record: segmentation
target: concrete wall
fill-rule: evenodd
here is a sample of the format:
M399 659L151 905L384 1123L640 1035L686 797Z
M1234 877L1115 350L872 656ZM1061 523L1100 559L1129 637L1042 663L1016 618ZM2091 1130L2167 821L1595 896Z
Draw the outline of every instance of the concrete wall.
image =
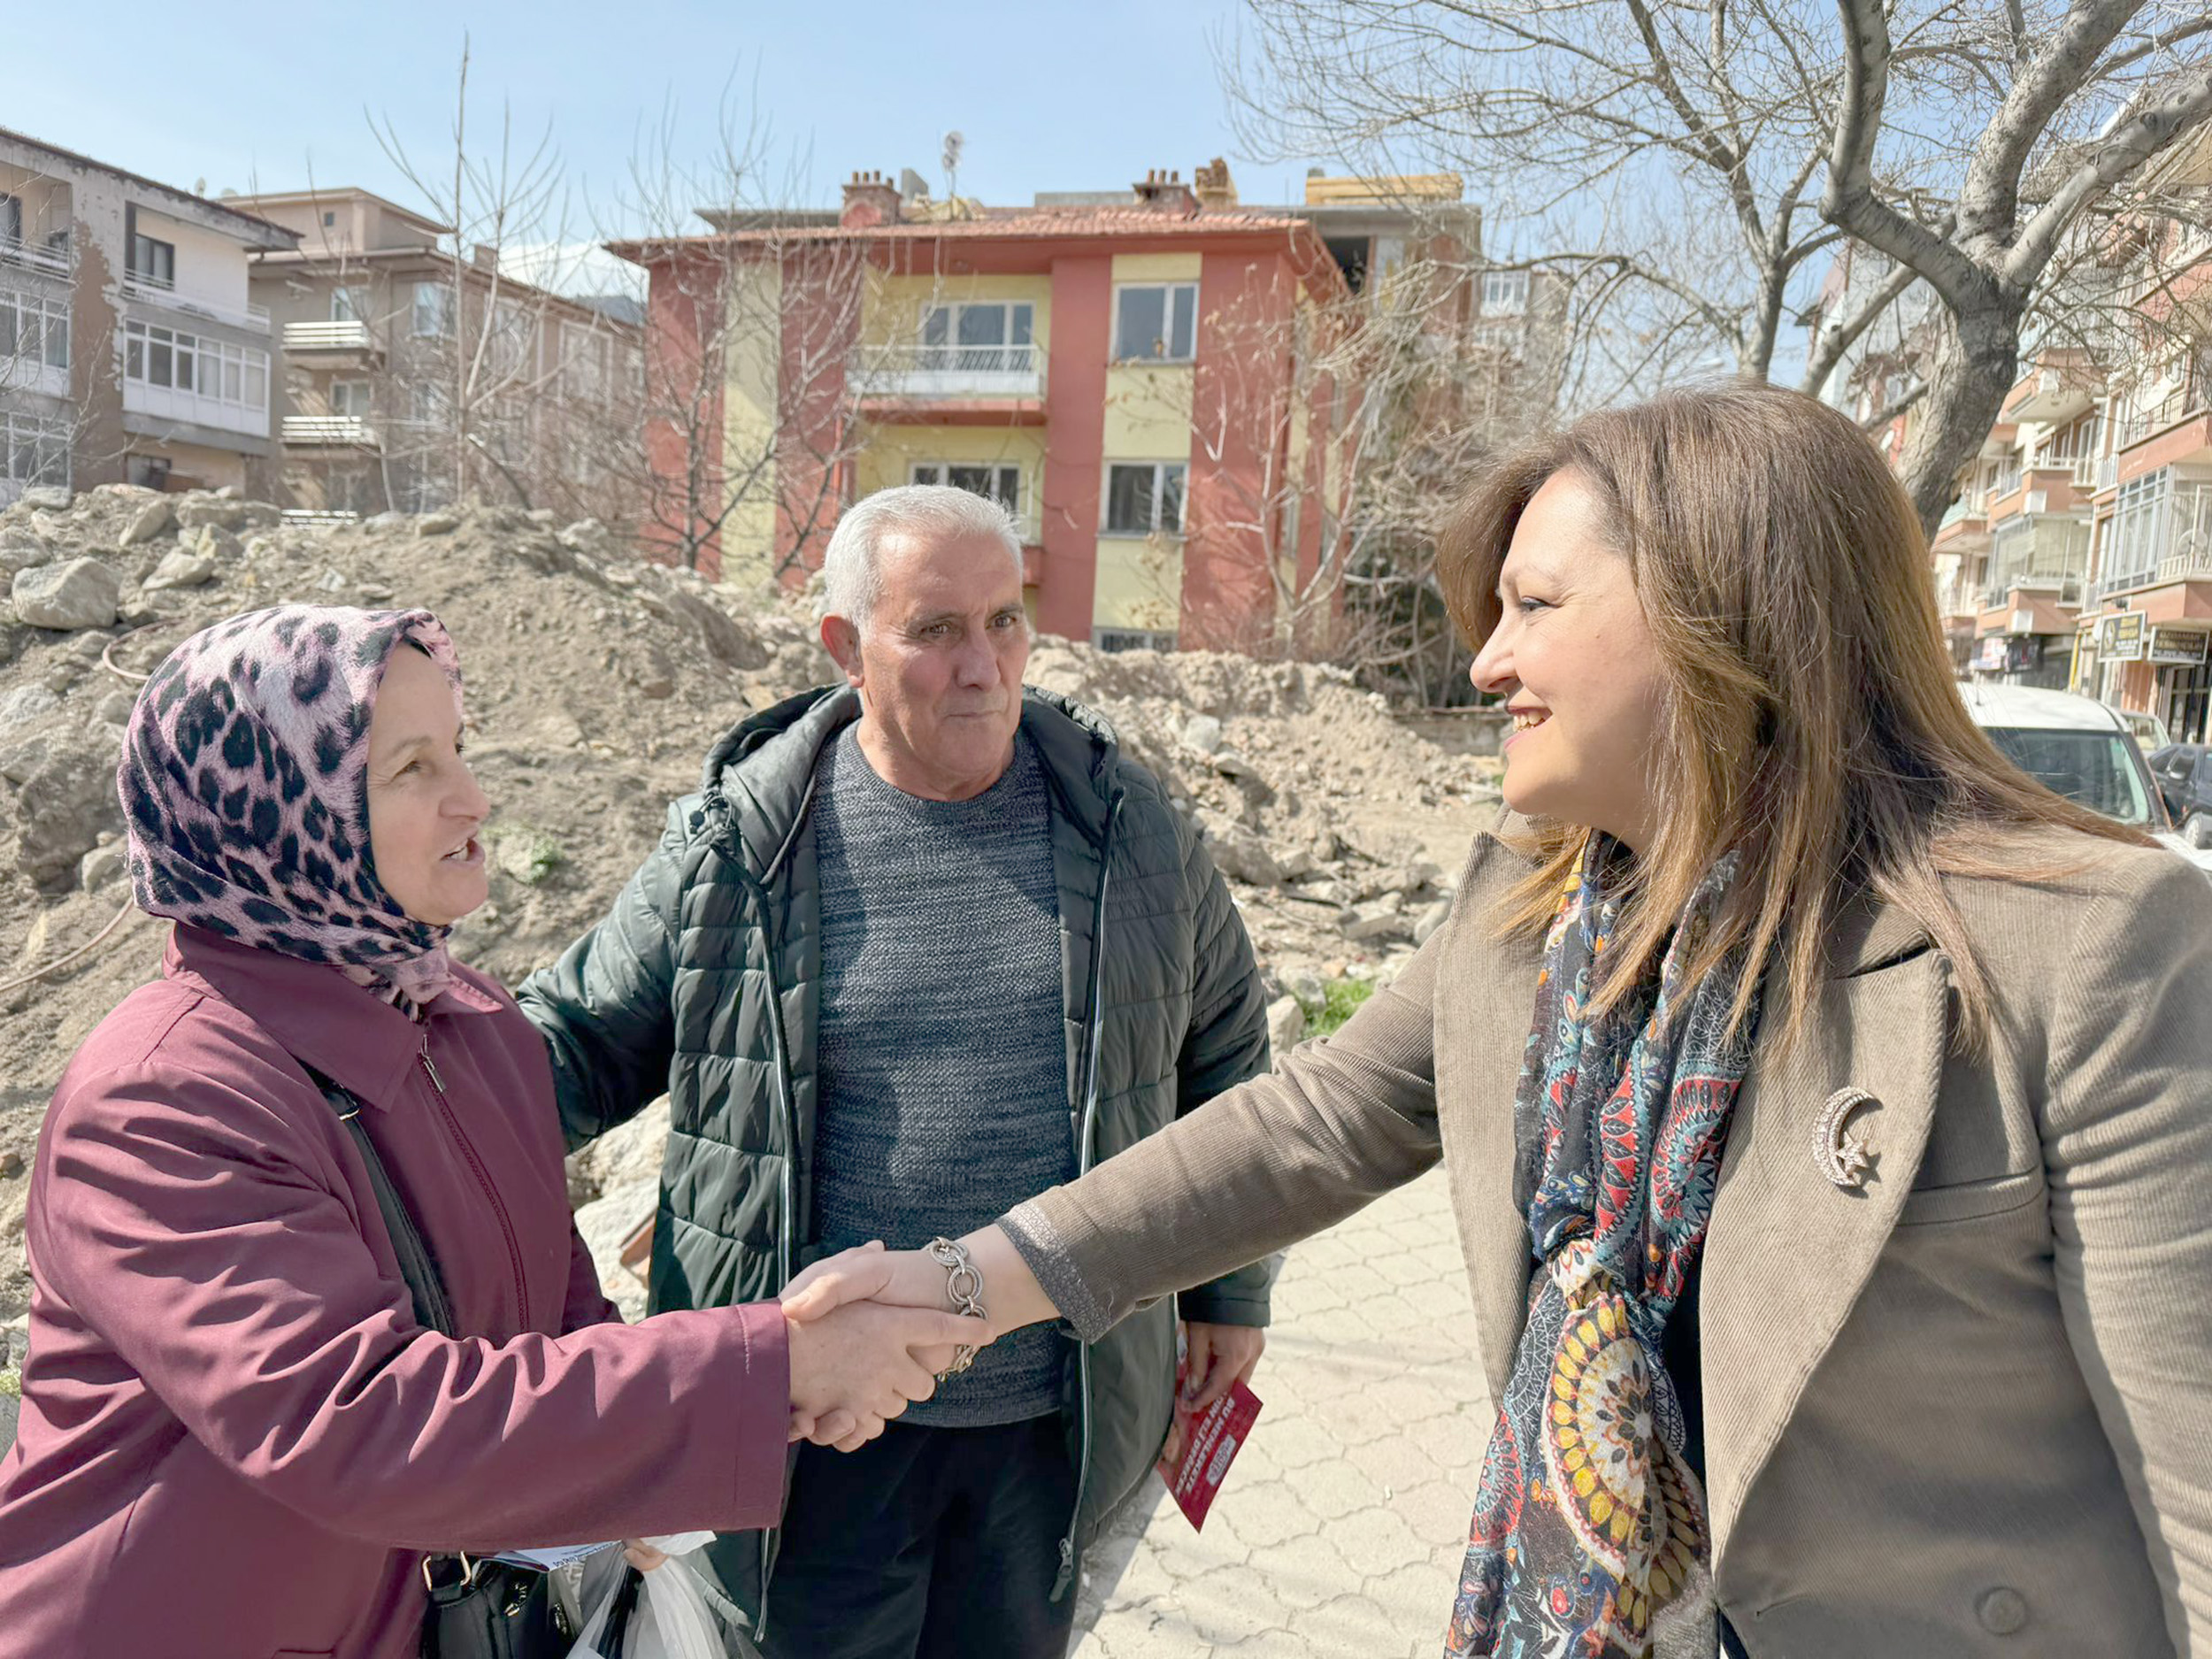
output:
M918 423L871 426L868 445L855 460L855 500L875 491L910 483L910 467L917 462L989 463L1018 465L1022 473L1021 497L1025 541L1038 541L1039 504L1048 449L1043 427L998 427Z

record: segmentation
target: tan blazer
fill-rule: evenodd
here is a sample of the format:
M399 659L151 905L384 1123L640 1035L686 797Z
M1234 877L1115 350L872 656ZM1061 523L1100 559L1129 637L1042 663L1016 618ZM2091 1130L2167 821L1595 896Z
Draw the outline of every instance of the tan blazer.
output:
M1916 924L1880 908L1839 929L1807 1040L1782 1058L1763 1043L1735 1109L1706 1250L1699 1309L1714 1580L1718 1599L1756 1659L2154 1659L2212 1654L2212 885L2171 853L2058 841L2095 865L2053 887L1962 879L1951 888L2005 1015L1983 1058L1957 1049L1950 969ZM1525 1222L1513 1207L1511 1096L1532 1010L1536 949L1495 942L1482 913L1525 865L1488 835L1475 847L1450 923L1344 1029L1014 1216L1041 1275L1079 1328L1309 1236L1442 1159L1448 1171L1486 1375L1468 1388L1501 1394L1522 1325L1531 1263ZM1863 1185L1838 1186L1821 1158L1823 1108L1845 1087L1871 1097L1847 1122L1874 1160Z

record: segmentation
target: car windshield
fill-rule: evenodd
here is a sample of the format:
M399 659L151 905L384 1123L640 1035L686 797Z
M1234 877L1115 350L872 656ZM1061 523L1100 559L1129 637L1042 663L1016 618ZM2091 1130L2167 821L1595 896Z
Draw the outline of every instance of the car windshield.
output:
M1989 727L1986 733L2010 761L2053 791L2125 824L2149 826L2154 820L2133 741L2117 732L2004 727Z

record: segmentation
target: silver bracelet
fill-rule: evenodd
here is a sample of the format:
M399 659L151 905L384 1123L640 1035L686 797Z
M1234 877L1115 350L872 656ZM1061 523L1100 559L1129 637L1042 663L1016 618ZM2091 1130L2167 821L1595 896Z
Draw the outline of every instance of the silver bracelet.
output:
M961 1315L979 1319L988 1318L981 1298L984 1287L983 1279L964 1245L941 1236L933 1239L927 1247L931 1258L948 1269L948 1298L953 1310ZM941 1383L970 1369L978 1349L975 1345L956 1345L953 1361L946 1371L937 1373L936 1380Z

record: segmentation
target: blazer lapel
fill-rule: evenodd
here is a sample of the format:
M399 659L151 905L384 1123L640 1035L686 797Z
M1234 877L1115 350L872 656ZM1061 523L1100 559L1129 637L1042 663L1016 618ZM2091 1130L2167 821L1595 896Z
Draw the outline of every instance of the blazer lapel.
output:
M1854 1307L1895 1223L1925 1150L1948 1039L1946 964L1909 924L1887 910L1878 912L1838 976L1824 979L1802 1041L1787 1053L1755 1062L1734 1109L1706 1248L1699 1312L1710 1521L1717 1562L1748 1492L1773 1450L1812 1372ZM1861 1183L1839 1185L1825 1165L1826 1112L1832 1096L1847 1088L1867 1095L1844 1125L1872 1160Z

